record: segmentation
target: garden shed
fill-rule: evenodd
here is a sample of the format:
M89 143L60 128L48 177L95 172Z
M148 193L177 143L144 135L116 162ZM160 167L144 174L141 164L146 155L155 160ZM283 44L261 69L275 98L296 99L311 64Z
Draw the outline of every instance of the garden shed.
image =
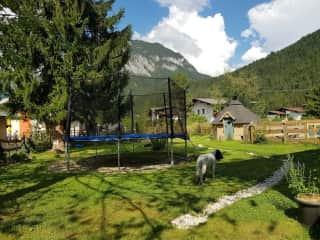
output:
M245 128L248 124L259 121L259 117L249 109L244 106L239 100L233 99L228 106L223 109L212 123L213 131L215 135L218 140L243 140Z

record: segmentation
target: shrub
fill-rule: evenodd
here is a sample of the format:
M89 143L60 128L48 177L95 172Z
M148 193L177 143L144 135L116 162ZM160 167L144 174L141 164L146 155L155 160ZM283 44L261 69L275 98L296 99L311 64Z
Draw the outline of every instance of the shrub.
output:
M8 158L9 161L16 162L20 162L27 161L29 159L27 154L26 154L22 152L17 152L19 153L15 153L9 157Z
M38 132L34 134L33 133L31 140L30 145L31 141L34 147L34 151L37 152L43 152L48 150L51 149L52 145L51 139L49 134L47 134L42 132Z
M152 150L157 151L163 150L165 148L167 141L166 139L150 139L151 143Z
M257 132L256 134L254 143L256 144L260 144L267 143L267 139L263 133L261 132Z
M296 162L298 163L293 162L294 158L292 155L288 155L287 161L288 167L288 172L286 176L289 187L289 188L295 196L296 195L300 193L319 193L320 190L318 174L316 169L310 170L307 176L306 171L305 164L298 161Z
M208 122L206 118L207 117L205 117L201 115L193 114L195 113L192 113L188 114L188 122L191 123L206 123Z

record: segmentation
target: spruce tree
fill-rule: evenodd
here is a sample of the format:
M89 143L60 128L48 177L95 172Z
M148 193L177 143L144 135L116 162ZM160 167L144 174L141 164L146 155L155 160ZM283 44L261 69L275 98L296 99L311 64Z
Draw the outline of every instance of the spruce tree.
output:
M110 14L115 0L25 0L19 1L3 0L0 6L2 13L10 11L14 13L14 16L1 15L0 20L0 48L1 52L0 63L1 72L0 76L2 88L9 96L8 108L14 113L22 111L27 113L30 117L46 123L47 127L54 126L62 126L56 129L57 148L62 150L63 146L62 138L63 128L66 124L68 105L69 98L74 117L85 122L89 125L95 125L99 119L112 119L117 118L110 112L118 103L118 93L122 92L127 83L128 76L124 69L129 57L129 42L131 35L131 30L130 26L120 30L117 27L124 13L123 9L114 15ZM101 116L93 119L87 116Z
M306 96L307 98L307 110L308 114L312 115L319 118L320 116L320 85L316 86L318 87L314 87L312 91Z

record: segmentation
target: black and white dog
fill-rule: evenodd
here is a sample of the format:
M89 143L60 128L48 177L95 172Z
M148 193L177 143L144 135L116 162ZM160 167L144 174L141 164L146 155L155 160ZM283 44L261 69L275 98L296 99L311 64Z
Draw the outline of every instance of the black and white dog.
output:
M212 177L216 176L215 175L215 171L216 161L223 159L223 156L220 150L217 149L217 150L207 154L202 154L197 158L196 165L196 183L198 184L202 184L205 178L206 173L210 170L207 169L211 169L212 173Z

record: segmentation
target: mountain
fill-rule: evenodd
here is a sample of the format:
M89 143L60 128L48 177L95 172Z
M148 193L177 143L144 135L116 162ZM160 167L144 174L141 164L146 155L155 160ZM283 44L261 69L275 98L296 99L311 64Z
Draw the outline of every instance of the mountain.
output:
M265 58L252 63L231 73L223 75L217 78L215 82L221 89L225 88L232 77L235 78L250 78L255 79L255 84L259 90L258 99L249 99L250 101L263 102L265 103L267 111L277 107L287 106L302 105L306 103L306 95L309 91L309 89L320 83L320 30L317 31L302 38L300 40L284 49L277 52L273 52ZM248 102L248 99L241 99L243 100ZM242 98L246 98L245 93Z
M138 40L133 40L131 43L131 56L126 68L129 71L130 79L128 88L132 89L136 92L148 92L151 88L156 89L162 88L159 83L160 79L158 79L158 84L154 85L155 80L148 78L168 78L175 72L180 72L186 75L190 82L190 87L193 93L198 92L200 95L200 87L213 79L210 76L199 73L182 55L169 49L158 43L151 43Z

